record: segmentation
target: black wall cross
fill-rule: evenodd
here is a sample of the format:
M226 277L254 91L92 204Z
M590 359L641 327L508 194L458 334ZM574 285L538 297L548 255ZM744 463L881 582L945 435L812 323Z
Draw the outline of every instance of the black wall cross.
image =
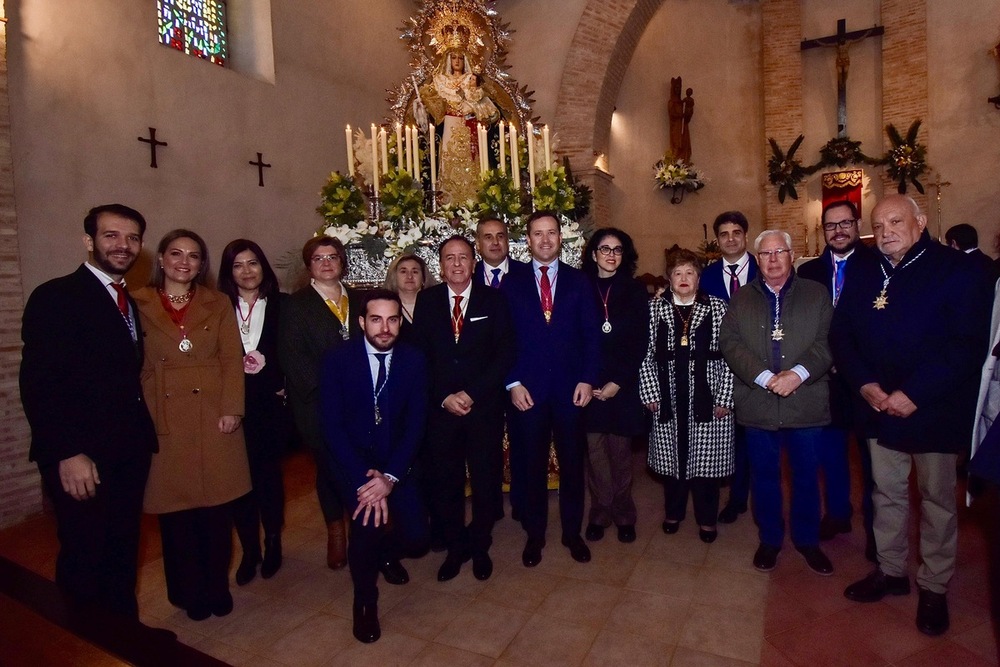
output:
M149 138L137 137L138 141L150 144L150 155L151 157L150 168L158 168L156 154L157 146L168 146L167 142L158 141L156 138L156 128L149 127Z
M258 173L259 181L258 183L259 187L264 187L264 175L263 168L269 168L273 165L263 162L261 152L256 152L257 158L256 162L250 160L249 164L258 167Z

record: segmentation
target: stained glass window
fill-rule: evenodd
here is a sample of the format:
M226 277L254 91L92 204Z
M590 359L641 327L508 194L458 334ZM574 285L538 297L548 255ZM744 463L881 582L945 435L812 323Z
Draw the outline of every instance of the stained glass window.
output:
M224 66L228 58L228 51L225 0L157 0L158 14L159 38L162 43L176 49L220 65Z

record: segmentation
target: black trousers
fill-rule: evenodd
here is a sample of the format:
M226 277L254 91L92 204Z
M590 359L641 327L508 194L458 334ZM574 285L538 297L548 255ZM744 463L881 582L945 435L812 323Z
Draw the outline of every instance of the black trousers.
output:
M58 463L39 467L43 483L55 510L60 548L56 565L56 584L76 602L83 605L93 605L130 618L139 619L136 597L137 563L143 496L152 455L145 453L123 461L96 462L100 483L96 488L96 497L80 501L75 500L63 490L59 475Z
M288 431L273 429L274 421L258 422L249 413L244 421L244 429L252 486L251 492L233 502L233 518L244 554L259 557L260 553L259 528L263 526L265 536L279 536L283 525L284 493L282 470L282 460Z
M186 609L220 604L227 599L229 592L228 571L232 553L232 541L231 524L232 508L230 502L221 505L191 509L159 515L165 576L169 601L176 606Z
M695 519L700 526L715 526L719 510L720 486L720 479L695 477L690 479L680 479L667 476L663 476L665 519L670 522L675 522L683 521L686 515L687 500L690 493L693 501Z
M482 411L474 407L468 415L456 416L441 408L435 409L428 421L426 441L426 474L432 532L438 527L449 551L487 552L491 546L493 525L503 516L502 482L503 454L502 449L503 427L503 407ZM465 496L466 464L468 469L472 492L472 518L467 531L465 524Z

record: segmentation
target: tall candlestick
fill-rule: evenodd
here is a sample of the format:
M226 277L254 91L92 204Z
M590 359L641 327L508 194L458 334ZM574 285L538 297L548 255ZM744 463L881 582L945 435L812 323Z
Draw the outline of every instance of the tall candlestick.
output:
M543 138L545 158L545 166L546 170L552 170L551 161L550 138L550 133L547 125L543 127Z
M483 126L481 123L477 123L478 152L479 158L480 173L484 174L486 170L484 166L485 150L486 150Z
M378 156L378 144L377 133L375 124L371 124L371 146L372 168L372 183L376 197L379 190L379 179Z
M520 170L519 155L518 134L517 130L512 121L510 129L511 168L512 172L513 182L516 189L520 190Z
M430 174L431 187L432 193L436 191L436 139L436 135L431 125L428 132L429 146Z
M416 128L413 126L409 126L409 139L408 146L410 153L410 173L413 178L416 179L418 175L418 159L417 136Z
M534 148L534 130L531 121L527 122L526 137L528 152L528 165L530 192L533 194L535 187L535 171Z
M499 126L499 168L502 175L506 175L506 146L505 125L505 121L500 121Z
M353 177L355 172L354 169L354 164L353 139L350 125L348 124L345 131L348 168L349 176Z
M404 167L404 151L401 128L401 125L398 121L395 125L397 158L397 170L401 172Z
M382 166L382 174L387 174L389 169L388 162L387 133L384 127L379 129L379 135L381 150Z

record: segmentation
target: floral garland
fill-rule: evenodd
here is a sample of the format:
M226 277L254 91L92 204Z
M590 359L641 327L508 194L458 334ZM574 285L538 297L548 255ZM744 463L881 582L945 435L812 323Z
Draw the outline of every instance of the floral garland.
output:
M861 150L861 142L845 137L831 139L820 149L820 160L813 165L805 166L794 156L805 136L800 134L785 154L772 137L768 139L772 152L767 165L770 184L778 186L778 201L783 204L787 196L797 200L796 186L806 177L825 167L843 167L849 164L866 164L874 166L886 166L889 176L898 183L898 193L905 194L908 181L922 194L924 186L916 179L927 171L926 146L917 142L917 135L922 120L917 119L911 125L904 139L892 124L886 125L886 132L893 147L880 158L875 158L865 155Z

